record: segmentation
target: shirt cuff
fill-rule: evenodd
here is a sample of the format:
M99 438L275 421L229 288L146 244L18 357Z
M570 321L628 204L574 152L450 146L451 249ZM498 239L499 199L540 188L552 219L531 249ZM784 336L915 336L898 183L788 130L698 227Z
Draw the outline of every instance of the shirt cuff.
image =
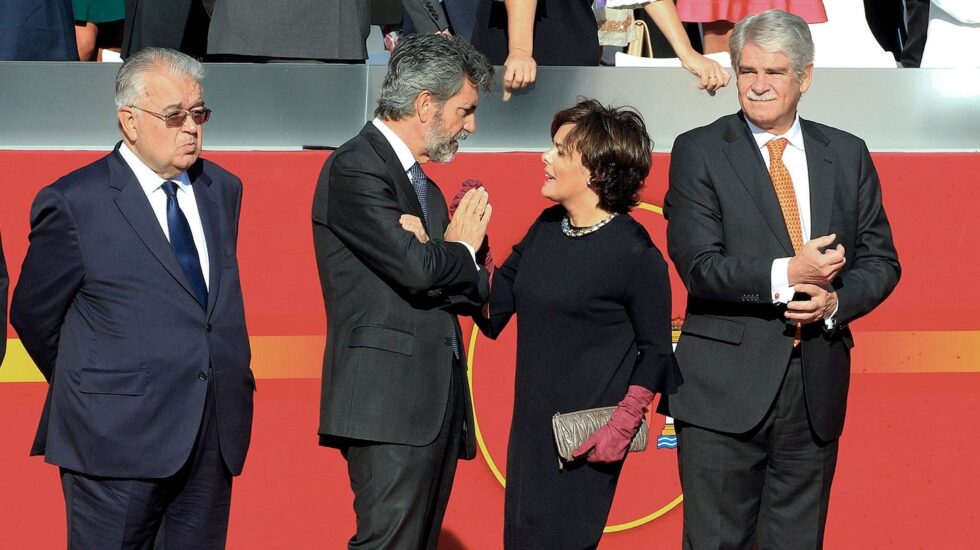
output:
M825 329L829 331L834 329L836 324L836 319L837 313L839 309L839 300L832 313L824 318L824 323Z
M788 280L788 264L791 258L778 258L773 261L771 269L771 299L774 304L785 304L791 301L794 294L794 291Z
M467 243L460 241L455 241L464 246L470 254L474 264L478 272L480 267L476 260L476 251L472 246Z

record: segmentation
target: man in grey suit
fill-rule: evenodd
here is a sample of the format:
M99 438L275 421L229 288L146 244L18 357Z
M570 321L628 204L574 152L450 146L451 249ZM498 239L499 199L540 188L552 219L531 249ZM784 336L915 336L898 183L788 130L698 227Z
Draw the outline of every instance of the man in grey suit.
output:
M742 111L678 136L673 149L665 208L669 253L689 293L686 316L675 354L685 381L660 409L677 419L679 471L685 496L683 548L820 548L845 412L852 340L848 324L872 310L888 296L899 280L900 267L883 207L879 180L864 141L842 131L799 118L796 106L811 84L814 45L804 20L774 9L741 21L730 39Z
M204 123L209 119L200 84L204 67L190 57L172 50L146 48L128 58L116 76L117 122L124 140L108 155L69 174L39 192L32 206L30 244L12 300L11 319L25 348L50 385L32 450L59 467L66 507L69 549L151 548L204 550L225 548L233 476L241 473L250 439L254 384L236 251L242 184L237 177L201 157Z
M373 121L329 157L319 177L312 208L314 244L328 320L319 432L321 445L338 448L347 460L358 530L350 541L350 548L435 549L459 458L475 457L475 441L457 313L475 314L488 296L487 270L477 266L474 253L482 244L491 213L485 190L471 190L463 197L451 222L443 195L420 167L427 161L447 162L453 158L461 140L476 129L475 113L481 91L488 92L493 73L485 58L462 39L436 34L418 34L404 38L392 54Z

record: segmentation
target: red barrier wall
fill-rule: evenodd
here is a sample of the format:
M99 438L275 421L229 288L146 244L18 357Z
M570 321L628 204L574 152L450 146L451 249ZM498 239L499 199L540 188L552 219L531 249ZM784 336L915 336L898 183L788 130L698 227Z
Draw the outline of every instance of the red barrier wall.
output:
M975 253L979 154L875 154L904 273L896 292L877 311L854 324L853 384L828 526L828 548L972 548L980 546L974 527L979 510L980 475L972 463L980 448L976 433L980 387L980 295L971 289L980 272L980 258ZM354 529L344 463L335 451L316 447L320 362L324 340L325 322L313 255L309 214L315 181L326 152L216 152L205 155L241 176L246 186L238 251L258 385L253 444L243 477L236 479L228 548L341 548ZM8 356L0 372L0 548L56 548L64 545L63 506L55 468L27 455L46 387L10 330ZM477 336L470 342L474 393L483 452L476 460L461 465L445 526L443 548L490 549L501 547L504 461L513 379L514 331L495 342ZM681 512L674 451L652 449L630 458L609 522L621 531L606 534L601 548L678 547ZM462 179L475 176L486 183L495 206L491 240L500 262L547 202L537 193L544 178L538 154L462 154L450 165L426 165L427 172L450 195ZM39 187L104 154L93 152L0 152L0 225L12 281L16 281L27 242L29 204ZM657 155L644 195L647 207L633 212L663 250L665 221L657 212L666 188L667 155ZM684 291L674 275L674 314L683 315ZM664 419L653 418L653 428L658 430Z

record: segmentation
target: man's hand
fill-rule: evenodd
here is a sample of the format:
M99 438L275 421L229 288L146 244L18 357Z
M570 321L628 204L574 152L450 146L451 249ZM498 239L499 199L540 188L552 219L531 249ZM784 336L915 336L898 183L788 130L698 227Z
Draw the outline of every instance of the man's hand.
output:
M829 248L836 239L836 235L832 234L809 240L803 247L788 263L788 282L793 285L801 284L822 285L830 284L840 271L846 262L844 246L839 244L833 249Z
M820 322L830 317L836 309L838 302L836 292L819 285L807 284L797 284L793 287L795 292L810 295L809 300L796 300L788 302L785 317L790 320L805 324Z
M488 194L483 187L467 191L461 200L451 221L446 230L443 240L453 242L464 242L476 250L481 248L492 213L492 207L488 202Z
M400 225L407 231L414 234L419 241L423 244L428 242L429 238L424 228L422 221L419 217L407 214L402 214L399 220Z
M529 52L517 49L510 51L508 56L505 62L503 101L509 101L512 90L523 88L532 84L536 79L536 70L537 66L535 61Z

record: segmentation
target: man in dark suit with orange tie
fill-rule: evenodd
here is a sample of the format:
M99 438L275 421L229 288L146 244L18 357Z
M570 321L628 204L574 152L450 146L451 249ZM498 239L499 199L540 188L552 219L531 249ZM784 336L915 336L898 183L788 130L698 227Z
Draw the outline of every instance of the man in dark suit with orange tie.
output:
M683 548L820 548L845 412L852 340L848 324L872 310L888 296L899 280L900 269L874 166L864 142L851 134L800 118L796 109L813 76L813 43L805 21L783 11L772 10L738 23L730 43L742 111L681 135L674 143L665 205L669 253L689 293L686 316L675 354L685 381L661 408L677 420L679 471L685 495Z
M50 385L32 451L59 467L66 506L69 549L149 548L182 549L221 549L225 545L233 477L241 472L249 444L254 386L236 251L242 185L237 177L201 157L204 124L209 117L200 86L202 65L179 51L147 48L128 58L116 76L117 121L124 140L110 154L69 174L39 192L32 206L30 244L13 298L10 318L26 349Z

